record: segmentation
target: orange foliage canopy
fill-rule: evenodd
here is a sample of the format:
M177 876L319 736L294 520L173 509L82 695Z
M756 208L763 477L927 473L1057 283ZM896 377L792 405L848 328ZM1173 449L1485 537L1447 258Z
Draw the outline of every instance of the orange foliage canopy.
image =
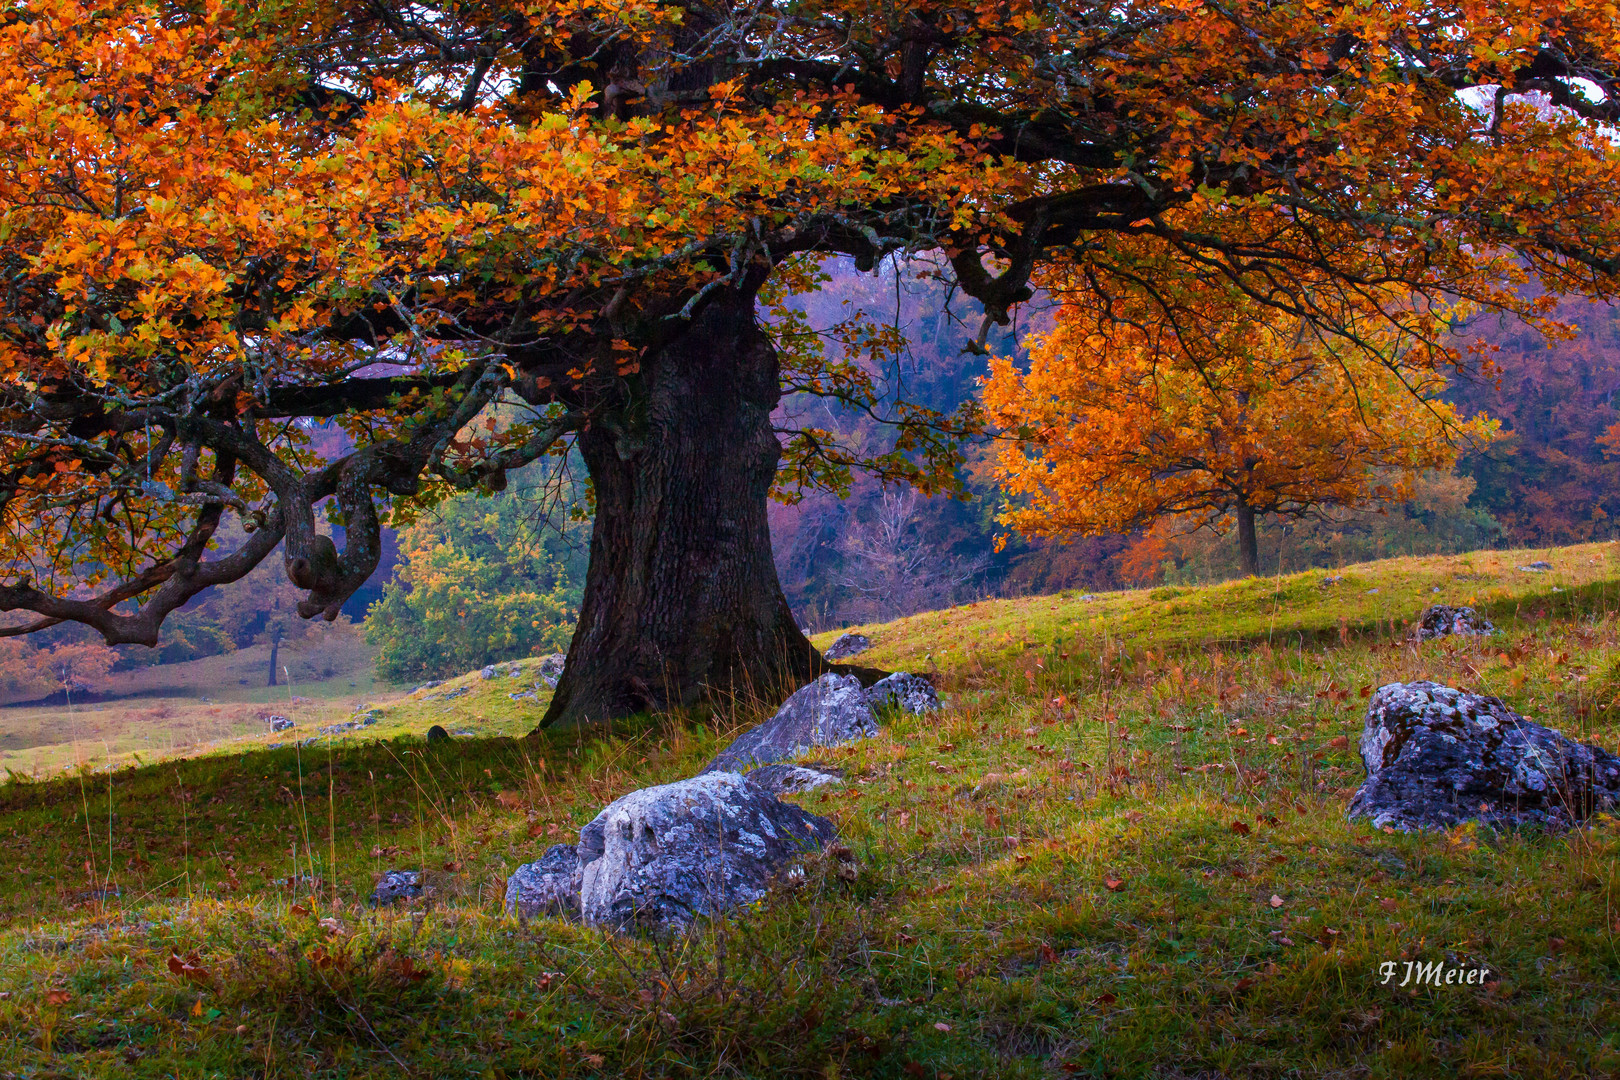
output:
M1413 346L1424 339L1381 329L1354 342L1317 336L1306 321L1282 317L1243 300L1226 297L1172 323L1120 302L1102 309L1072 303L1059 309L1055 330L1033 340L1028 373L999 357L984 387L985 404L994 421L1014 436L1000 449L995 472L1016 502L1000 519L1029 535L1063 536L1134 531L1170 514L1222 529L1236 515L1245 545L1252 545L1254 514L1305 516L1328 506L1355 507L1405 498L1416 471L1452 467L1460 443L1489 441L1497 425L1482 416L1465 421L1438 395L1445 382Z
M1073 0L668 2L664 0L343 0L262 5L20 0L0 21L0 610L31 612L27 629L66 619L90 623L109 641L155 641L164 616L204 588L241 577L283 542L305 615L332 614L377 566L379 521L407 517L452 489L501 487L505 472L588 436L619 440L594 459L665 477L681 415L658 396L679 378L676 342L722 301L745 322L765 281L806 282L803 261L842 252L864 267L890 254L938 250L990 321L1006 321L1044 272L1107 307L1122 298L1173 324L1214 290L1350 342L1368 363L1344 362L1345 379L1427 378L1452 359L1436 320L1460 302L1541 315L1520 284L1613 297L1620 266L1620 168L1609 126L1620 122L1620 27L1609 3L1496 0L1448 8L1417 0L1358 5L1258 0L1086 3ZM776 378L870 409L868 385L843 362L795 351ZM581 622L610 611L632 629L594 638L636 656L637 604L689 611L704 625L734 625L738 612L698 612L691 597L644 596L596 606L588 589ZM862 455L787 433L789 469L843 468ZM803 652L788 617L746 632L761 656ZM936 416L899 413L902 451L935 455ZM317 454L307 435L315 421L340 423L349 438L342 453ZM741 374L704 382L721 412L740 413ZM523 423L486 427L481 414L497 400L527 411ZM341 551L315 534L316 505L346 527ZM225 513L252 529L235 551L217 551ZM668 665L623 676L651 687L670 681ZM653 580L625 566L592 583Z

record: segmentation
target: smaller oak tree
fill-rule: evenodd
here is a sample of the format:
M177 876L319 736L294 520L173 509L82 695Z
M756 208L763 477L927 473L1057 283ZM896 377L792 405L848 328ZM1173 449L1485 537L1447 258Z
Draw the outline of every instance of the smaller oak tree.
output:
M1437 396L1446 384L1432 364L1403 364L1401 334L1383 331L1352 343L1317 337L1307 328L1240 300L1206 297L1204 304L1179 306L1175 317L1068 303L1059 308L1052 332L1030 339L1030 370L1022 374L1009 358L994 359L983 392L989 416L1012 437L1000 448L994 470L1014 503L998 519L1027 535L1066 537L1129 532L1176 514L1223 533L1235 522L1245 573L1259 572L1256 515L1313 516L1332 506L1365 508L1406 498L1413 478L1421 470L1451 468L1462 444L1491 440L1498 425L1482 415L1466 420Z

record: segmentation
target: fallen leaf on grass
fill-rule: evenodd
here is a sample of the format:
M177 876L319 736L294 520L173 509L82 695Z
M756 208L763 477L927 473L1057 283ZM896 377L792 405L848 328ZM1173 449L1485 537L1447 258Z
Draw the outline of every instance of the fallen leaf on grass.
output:
M1111 877L1105 877L1104 883L1106 888L1110 891L1117 892L1122 890L1125 884L1124 880Z
M64 989L48 989L44 995L45 1004L52 1007L60 1007L67 1004L71 999L71 993Z
M1239 836L1247 836L1251 834L1251 828L1245 823L1241 821L1233 821L1229 827L1230 831Z
M1330 740L1328 745L1333 748L1343 750L1348 749L1349 741L1347 737L1341 735Z
M1270 899L1269 903L1272 908L1280 908L1285 903L1281 895L1273 894Z
M1142 821L1145 816L1144 812L1133 810L1125 812L1122 816L1128 821L1134 823Z
M951 1025L943 1022L935 1022L933 1026L935 1030L944 1033L948 1033L952 1030Z
M1237 992L1241 992L1251 988L1259 981L1252 977L1245 976L1235 984L1234 989Z
M1382 909L1387 912L1391 912L1395 911L1398 905L1398 901L1393 898L1381 898L1378 903Z
M199 958L194 955L186 959L182 959L176 954L171 954L167 962L167 966L172 973L183 978L197 982L208 982L211 978L209 972L201 966Z
M1117 1000L1117 996L1111 992L1106 992L1093 1000L1093 1005L1113 1005Z

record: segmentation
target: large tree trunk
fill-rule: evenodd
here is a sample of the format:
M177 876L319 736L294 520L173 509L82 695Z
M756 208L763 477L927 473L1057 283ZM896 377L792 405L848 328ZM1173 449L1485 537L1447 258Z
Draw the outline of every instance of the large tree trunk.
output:
M684 334L643 359L619 406L593 420L577 441L594 485L595 514L590 561L580 615L561 678L541 726L582 724L716 698L756 696L774 700L831 668L800 631L779 586L772 554L765 506L781 454L770 417L780 398L776 350L754 321L752 289L724 293L708 303Z
M1241 559L1245 576L1254 576L1259 574L1259 562L1255 515L1254 509L1245 502L1240 501L1236 507L1237 526Z

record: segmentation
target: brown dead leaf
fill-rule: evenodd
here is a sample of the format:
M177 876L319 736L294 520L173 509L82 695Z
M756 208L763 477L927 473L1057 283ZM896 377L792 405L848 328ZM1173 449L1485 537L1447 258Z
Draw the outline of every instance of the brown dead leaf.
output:
M177 954L172 953L167 962L168 969L174 974L193 982L207 982L211 980L209 972L201 966L200 958L193 954L184 960Z
M60 1007L66 1005L71 999L71 994L67 989L53 988L45 991L44 1000L47 1005L53 1007Z
M1122 890L1125 884L1124 880L1110 876L1106 876L1104 880L1105 887L1110 891L1117 892Z
M1245 822L1239 821L1233 821L1229 827L1230 831L1239 836L1246 836L1250 835L1252 830Z
M1285 903L1281 895L1273 894L1270 899L1269 903L1273 909L1280 908Z

